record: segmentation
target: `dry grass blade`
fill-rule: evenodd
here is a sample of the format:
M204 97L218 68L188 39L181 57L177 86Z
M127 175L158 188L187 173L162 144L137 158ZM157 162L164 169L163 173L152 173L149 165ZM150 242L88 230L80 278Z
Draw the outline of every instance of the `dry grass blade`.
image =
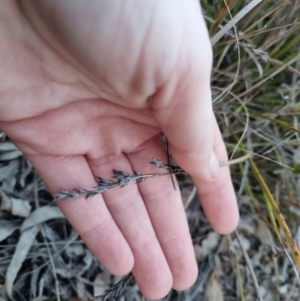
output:
M265 0L253 0L247 5L235 16L215 35L211 38L211 44L214 45L227 33L228 33L230 29L236 25L242 18L254 8L261 2Z
M294 132L300 133L300 130L290 125L285 122L278 120L275 119L259 113L255 111L250 109L249 112L251 112L253 115L258 116L263 119L265 119L277 124L280 126L285 128Z
M285 64L280 61L270 58L268 60L269 64L270 63L280 67L285 66L283 65ZM296 74L294 75L300 76L300 71L296 70L297 69L290 67L292 66L288 66L286 67L288 71L291 71L289 72Z
M234 232L237 239L240 247L243 253L244 258L246 262L246 264L250 272L251 277L254 284L257 297L259 301L263 301L263 299L260 293L259 287L255 273L252 267L251 262L249 258L247 253L242 244L237 230Z
M214 21L213 28L211 29L215 29L223 19L228 13L231 8L235 5L238 0L229 0L226 2L225 0L223 7L222 7Z
M272 208L274 214L277 220L285 235L285 237L291 250L293 256L296 263L298 267L299 270L300 268L300 252L295 242L294 241L290 231L286 223L284 218L279 209L269 189L260 173L253 160L249 159L250 166L261 188L264 192Z
M272 206L270 203L268 196L265 192L263 193L266 204L268 214L270 222L271 222L272 228L276 235L281 245L283 245L283 242L281 237L279 231L274 214Z
M241 275L241 271L238 259L236 258L235 257L235 262L237 278L237 282L239 290L241 301L245 301L243 285L243 280Z
M56 268L51 251L49 245L45 236L45 233L43 225L42 224L40 228L44 239L47 251L49 258L50 263L52 268L52 273L55 280L55 285L56 295L57 301L61 301L60 295L59 284L58 278L57 275Z
M242 97L248 94L261 86L265 83L270 80L276 75L283 71L285 69L292 64L296 62L300 59L300 54L299 54L293 58L286 63L283 63L281 67L280 67L262 80L247 90L239 94L239 97Z

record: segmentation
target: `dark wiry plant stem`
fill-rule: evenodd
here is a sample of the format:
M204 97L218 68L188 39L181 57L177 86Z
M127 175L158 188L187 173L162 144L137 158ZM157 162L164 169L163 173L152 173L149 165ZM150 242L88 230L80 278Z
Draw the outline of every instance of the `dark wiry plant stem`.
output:
M104 179L100 177L97 177L97 185L91 189L83 189L85 188L76 189L72 192L65 190L63 190L59 193L53 196L55 200L65 199L63 198L73 199L82 195L86 195L86 199L102 193L107 190L112 189L116 187L123 187L128 185L132 181L136 181L136 183L139 183L153 177L158 176L163 176L177 174L182 174L187 173L178 166L169 164L165 164L160 160L153 158L149 163L156 167L168 171L167 173L149 174L142 174L134 170L133 175L126 172L117 170L113 170L113 175L112 179Z

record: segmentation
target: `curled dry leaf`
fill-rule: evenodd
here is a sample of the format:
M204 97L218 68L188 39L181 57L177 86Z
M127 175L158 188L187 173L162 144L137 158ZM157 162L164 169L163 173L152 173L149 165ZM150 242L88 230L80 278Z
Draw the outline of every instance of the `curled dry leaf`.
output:
M30 215L31 210L31 206L29 202L30 201L20 199L12 198L11 196L12 207L11 212L14 216L27 217Z
M49 206L45 206L37 209L24 221L21 227L21 231L23 231L33 226L49 220L51 219L64 218L65 218L63 214L58 207Z
M30 201L15 198L11 197L8 197L1 189L0 191L1 203L0 210L11 212L13 216L28 217L30 214L31 210L31 206L29 202Z

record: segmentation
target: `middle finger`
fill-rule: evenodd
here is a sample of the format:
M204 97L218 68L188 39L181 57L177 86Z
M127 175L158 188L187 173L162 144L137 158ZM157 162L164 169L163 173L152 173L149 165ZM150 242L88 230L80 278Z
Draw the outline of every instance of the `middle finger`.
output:
M131 248L133 253L135 262L134 264L133 273L140 288L144 295L152 299L161 298L166 295L172 286L172 275L154 230L146 208L138 188L136 184L131 183L129 186L115 188L104 192L103 197L107 207ZM121 170L132 174L131 166L128 160L124 154L118 155L107 155L96 158L88 158L87 160L94 175L109 179L111 178L113 169Z

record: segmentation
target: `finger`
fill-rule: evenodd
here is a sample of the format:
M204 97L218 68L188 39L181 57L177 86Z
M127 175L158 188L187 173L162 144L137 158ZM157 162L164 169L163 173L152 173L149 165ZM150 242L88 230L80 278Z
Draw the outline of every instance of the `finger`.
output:
M131 248L135 262L134 267L132 271L139 286L144 295L151 299L156 299L164 297L172 287L172 276L169 267L157 238L144 203L139 191L138 186L134 183L130 183L129 185L121 188L120 187L104 192L103 195L107 207ZM96 175L105 178L111 178L113 169L121 170L131 174L133 173L129 162L124 154L118 155L108 155L99 157L95 156L89 156L88 161L92 171ZM142 166L137 166L137 170L141 170Z
M168 139L172 155L177 163L191 175L200 194L202 199L203 206L213 227L220 233L228 233L234 229L238 220L237 206L231 182L228 168L219 168L219 161L223 160L227 161L226 151L220 134L216 126L212 108L210 84L210 77L212 61L212 50L203 18L199 18L198 26L202 34L186 41L181 52L181 56L178 61L177 70L152 98L151 102L155 116L164 133ZM191 31L189 38L194 35Z
M202 203L208 218L216 231L223 234L231 232L235 229L238 221L238 213L235 195L232 185L228 166L219 168L219 162L227 162L227 153L212 110L210 100L211 96L208 83L199 90L197 99L201 99L201 103L196 101L184 102L175 105L175 108L169 109L170 113L166 117L161 113L158 114L158 121L162 124L162 128L168 139L172 155L177 163L186 171L191 175L201 197Z
M104 266L112 273L118 275L124 275L131 271L134 263L133 255L125 239L115 223L103 200L101 194L86 200L84 196L79 197L71 200L65 199L56 202L66 217L85 242L87 246ZM96 185L94 177L84 157L82 156L69 156L29 155L27 157L45 182L51 193L55 194L65 189L71 191L75 188L90 188Z
M207 183L194 179L194 182L198 192L200 200L207 217L215 231L221 234L227 234L231 232L236 228L239 218L238 206L237 205L236 198L230 175L230 170L228 166L220 167L219 175L213 182ZM214 150L219 162L227 162L228 160L226 149L218 126L216 121L214 118Z
M138 184L140 192L146 205L147 209L157 236L172 273L173 279L173 287L177 290L184 290L188 288L193 284L197 277L197 266L187 221L181 198L180 191L176 182L177 190L174 190L170 176L161 176L153 178ZM166 163L168 162L166 151L160 134L145 143L134 152L127 155L134 170L149 173L165 173L166 171L154 167L149 164L150 160L154 157L161 160Z

